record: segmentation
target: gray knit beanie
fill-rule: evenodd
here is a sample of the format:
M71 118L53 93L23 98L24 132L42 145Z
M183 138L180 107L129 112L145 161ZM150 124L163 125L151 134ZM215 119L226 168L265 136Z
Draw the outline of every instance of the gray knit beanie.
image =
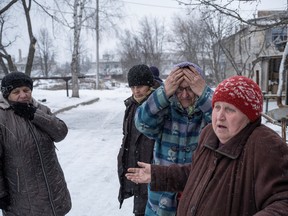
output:
M33 90L33 82L31 78L27 75L25 73L19 72L13 72L8 74L2 79L1 86L1 91L3 95L4 98L8 98L8 97L12 90L18 87L26 86Z

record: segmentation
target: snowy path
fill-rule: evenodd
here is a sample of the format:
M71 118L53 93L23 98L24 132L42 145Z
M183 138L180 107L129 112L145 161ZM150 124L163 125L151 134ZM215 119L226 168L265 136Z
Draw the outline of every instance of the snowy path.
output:
M119 94L115 91L108 92L107 97L100 97L99 101L93 104L87 106L83 106L57 115L65 121L69 128L69 133L65 140L56 145L59 150L58 155L64 171L71 194L73 203L73 207L68 216L127 216L132 215L132 199L125 200L123 208L119 210L118 195L119 186L117 174L117 155L121 144L122 134L122 125L124 109L125 109L123 101L130 95L130 90L126 89L124 93Z
M57 110L61 108L99 97L99 101L91 105L81 106L59 114L57 116L65 121L69 128L69 132L66 138L61 142L56 144L58 157L63 168L72 198L72 209L66 216L133 216L132 211L132 199L125 200L121 210L119 209L118 196L119 186L117 172L117 156L122 140L122 124L125 107L123 101L131 94L129 88L120 88L113 90L81 90L80 94L82 98L67 98L65 91L54 91L36 90L33 95L38 99L48 99L44 104L48 105L53 110ZM281 127L265 123L279 133L281 132ZM270 103L269 109L275 108L275 103Z

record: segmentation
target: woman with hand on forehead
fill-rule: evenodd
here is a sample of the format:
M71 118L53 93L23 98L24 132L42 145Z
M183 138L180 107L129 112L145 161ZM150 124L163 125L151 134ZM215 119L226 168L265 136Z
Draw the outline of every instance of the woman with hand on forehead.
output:
M152 165L139 162L138 165L143 168L130 168L126 177L130 180L137 183L150 183L151 190L160 191L183 191L178 208L177 215L182 216L194 215L201 216L250 216L254 215L261 216L286 216L288 212L288 146L276 132L261 123L261 116L263 101L262 91L254 81L244 76L233 76L221 82L215 90L212 101L212 123L206 126L201 133L199 140L199 145L193 156L192 163L188 165L180 166L175 165L165 166Z
M195 100L200 96L201 96L206 87L206 83L204 79L204 75L202 71L198 66L194 64L194 66L189 64L190 63L184 63L182 64L178 64L178 67L173 71L170 74L167 78L165 82L165 92L167 97L171 97L172 95L176 93L176 95L183 108L186 108L194 104Z
M172 164L190 164L192 159L192 154L197 146L199 133L207 124L211 122L211 114L212 110L211 101L213 92L210 87L206 84L204 73L198 65L188 62L183 62L176 65L162 85L154 91L144 103L138 107L135 116L135 126L139 131L148 137L155 140L155 145L153 155L153 164L168 166ZM178 203L181 193L167 192L165 190L160 192L151 191L148 185L148 201L146 206L145 215L153 216L154 215L175 215Z

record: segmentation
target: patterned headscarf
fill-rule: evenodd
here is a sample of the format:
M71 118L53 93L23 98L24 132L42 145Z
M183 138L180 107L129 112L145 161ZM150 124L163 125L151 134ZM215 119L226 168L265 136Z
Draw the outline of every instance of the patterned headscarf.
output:
M213 109L216 101L226 102L235 106L236 107L249 118L252 123L254 121L261 116L262 109L263 103L263 97L262 92L260 88L253 80L246 77L236 75L238 76L233 76L223 81L219 84L215 90L212 100L212 105Z

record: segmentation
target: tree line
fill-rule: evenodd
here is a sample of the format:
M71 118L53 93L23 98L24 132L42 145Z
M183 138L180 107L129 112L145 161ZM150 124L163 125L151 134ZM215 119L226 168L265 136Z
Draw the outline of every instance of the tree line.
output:
M172 23L156 17L143 17L139 22L138 28L133 30L127 29L120 29L118 23L125 15L122 1L112 0L97 0L95 6L95 1L89 0L56 0L49 3L43 0L3 0L0 4L0 65L5 74L17 70L11 56L7 51L7 47L12 46L20 35L13 38L7 38L7 30L18 27L8 22L16 16L26 20L26 27L29 39L27 58L25 73L31 75L35 54L41 58L40 65L47 77L52 63L58 57L50 32L66 35L71 45L71 54L68 68L72 76L72 97L79 97L78 76L85 63L91 62L85 53L85 41L83 41L83 32L100 37L100 43L103 35L109 31L118 37L119 43L115 49L115 54L119 55L123 66L123 71L127 71L131 66L140 62L150 65L156 65L163 71L168 54L172 54L175 60L186 59L199 65L206 71L208 71L212 81L217 83L226 78L225 70L221 68L219 63L221 54L224 53L239 75L242 70L238 68L232 55L223 42L225 38L234 33L235 26L242 24L248 24L257 26L262 24L253 23L243 18L238 10L231 9L234 1L230 1L224 6L211 1L202 0L190 1L175 1L185 6L187 10L172 17ZM35 11L53 22L52 28L43 27L35 35L33 27L35 20L31 17ZM276 26L287 25L287 15L265 23L262 27L267 29Z

